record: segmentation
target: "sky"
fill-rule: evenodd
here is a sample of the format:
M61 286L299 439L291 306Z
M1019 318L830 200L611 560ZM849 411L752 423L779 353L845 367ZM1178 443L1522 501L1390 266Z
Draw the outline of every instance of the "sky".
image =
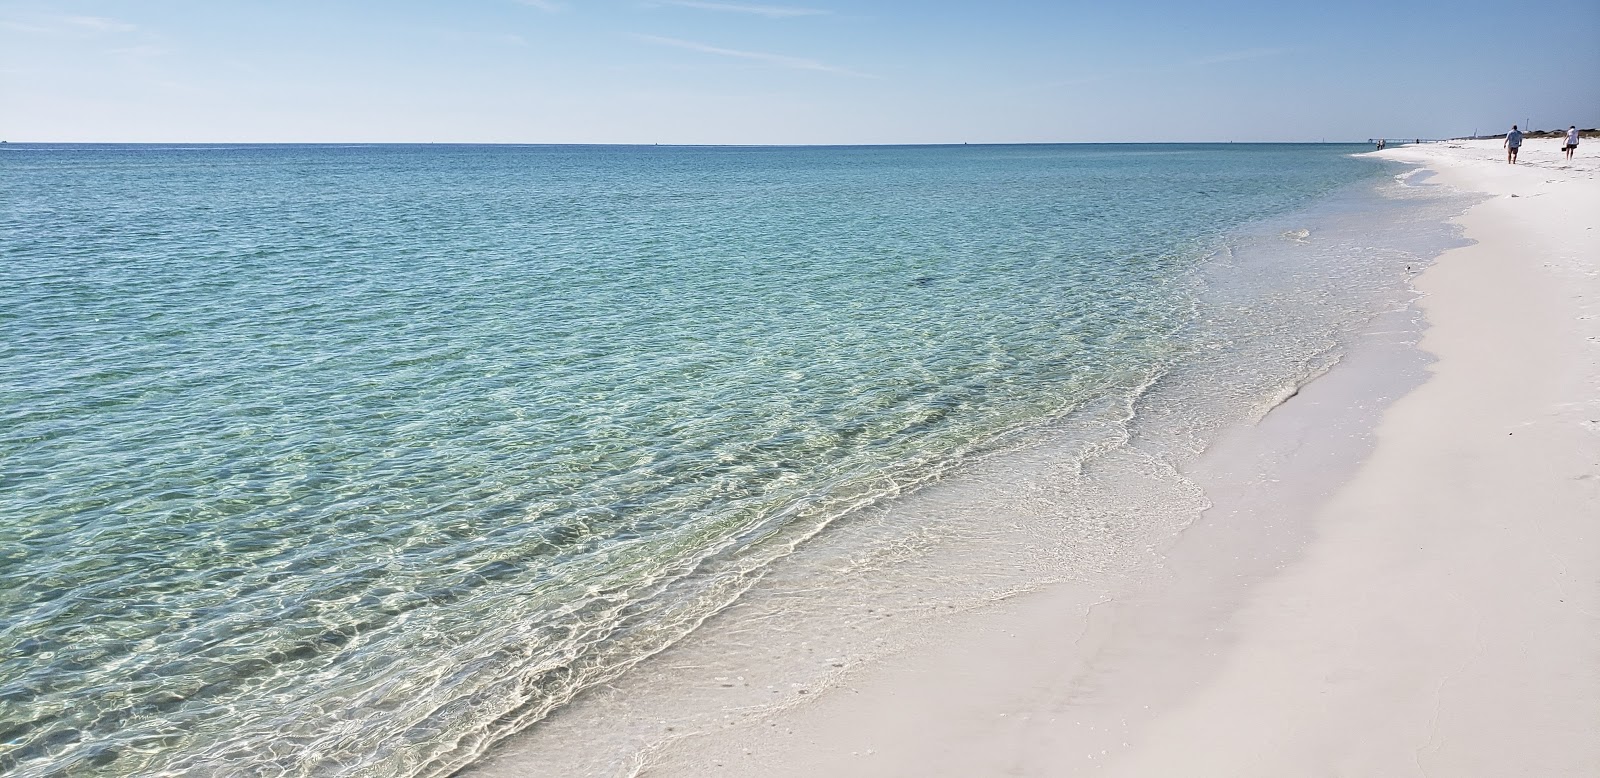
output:
M1335 141L1502 133L1514 122L1539 128L1600 127L1600 0L1413 2L1027 2L1020 0L300 0L0 0L0 138L14 142L428 142L750 144L1252 141Z

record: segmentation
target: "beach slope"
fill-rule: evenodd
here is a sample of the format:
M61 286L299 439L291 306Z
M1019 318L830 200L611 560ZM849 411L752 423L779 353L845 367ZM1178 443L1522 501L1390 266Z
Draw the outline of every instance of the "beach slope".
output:
M1381 386L1385 360L1349 360L1268 417L1262 426L1298 424L1286 456L1250 459L1251 484L1301 481L1298 496L1252 507L1294 513L1276 522L1230 524L1229 493L1248 494L1216 461L1241 446L1217 445L1196 476L1218 505L1172 549L1169 567L1129 594L1087 605L1071 591L1038 592L997 605L934 644L865 668L811 703L781 712L757 730L688 740L655 756L644 775L883 776L1005 775L1238 776L1333 775L1600 776L1600 362L1600 165L1581 156L1571 164L1527 146L1520 166L1505 165L1497 143L1480 141L1393 148L1382 155L1433 170L1435 182L1484 196L1458 220L1472 244L1446 252L1416 280L1428 326L1419 347L1434 359L1423 382L1386 406L1360 386ZM1355 438L1365 439L1337 479L1294 472ZM1377 428L1354 434L1337 408L1371 403Z
M1518 166L1505 165L1492 141L1391 149L1384 156L1425 165L1445 184L1490 195L1459 220L1475 244L1446 253L1418 281L1429 326L1420 346L1437 357L1430 380L1387 410L1377 431L1377 447L1355 475L1316 515L1318 537L1302 560L1252 596L1234 620L1241 636L1221 672L1151 728L1144 743L1116 765L1115 775L1345 775L1600 776L1600 474L1600 185L1592 159L1570 165L1528 153Z

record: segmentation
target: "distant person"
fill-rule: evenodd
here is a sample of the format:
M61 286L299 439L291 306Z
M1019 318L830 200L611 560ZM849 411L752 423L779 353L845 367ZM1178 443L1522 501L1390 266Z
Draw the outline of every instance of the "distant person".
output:
M1385 143L1384 139L1378 139L1376 143L1376 151L1382 151L1385 147Z
M1513 125L1511 131L1507 134L1503 145L1508 151L1508 164L1515 164L1520 147L1523 141L1523 135L1516 125Z
M1567 132L1564 150L1566 160L1571 160L1578 145L1580 135L1578 129L1572 124Z

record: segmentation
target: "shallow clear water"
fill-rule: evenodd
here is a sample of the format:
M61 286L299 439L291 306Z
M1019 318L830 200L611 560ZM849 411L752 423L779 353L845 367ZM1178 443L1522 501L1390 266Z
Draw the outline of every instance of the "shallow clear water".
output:
M347 147L7 147L0 160L0 656L0 771L27 774L410 775L450 772L509 721L527 721L692 629L804 536L854 507L931 479L1016 432L1132 398L1206 346L1192 324L1207 281L1195 270L1231 230L1297 209L1387 168L1348 155L1355 147L1233 145L889 148Z

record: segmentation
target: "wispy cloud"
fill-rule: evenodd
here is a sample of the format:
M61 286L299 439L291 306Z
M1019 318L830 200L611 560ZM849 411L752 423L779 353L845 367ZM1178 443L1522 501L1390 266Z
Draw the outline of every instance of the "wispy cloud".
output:
M9 21L0 21L0 29L37 35L51 33L49 28Z
M556 13L565 10L565 4L552 0L515 0L520 4L528 6L547 13Z
M729 49L696 42L673 38L647 35L635 35L634 37L642 41L704 53L761 62L775 66L790 69L822 72L861 77L872 77L845 68L829 65L815 60L776 54Z
M121 56L136 58L146 58L162 56L168 53L167 49L152 45L138 45L136 46L118 48L109 50L108 53Z
M1102 73L1059 80L1028 87L1030 89L1050 89L1104 82L1110 77Z
M664 4L702 10L760 15L770 18L786 18L824 15L831 14L828 10L809 8L710 2L699 0L663 0Z
M8 20L0 21L0 28L29 34L59 37L63 36L80 37L104 34L133 32L139 28L135 25L123 22L108 17L71 15L56 15L54 16L34 16L26 22Z
M513 33L490 33L468 32L456 30L438 30L436 34L441 40L453 44L481 45L486 43L506 46L525 47L529 44L523 36Z
M93 16L59 16L59 21L66 25L77 28L97 32L128 32L137 29L136 25L129 24L105 17Z
M1192 60L1189 64L1193 66L1198 66L1248 60L1282 55L1287 50L1279 48L1263 48L1238 51L1215 55Z

